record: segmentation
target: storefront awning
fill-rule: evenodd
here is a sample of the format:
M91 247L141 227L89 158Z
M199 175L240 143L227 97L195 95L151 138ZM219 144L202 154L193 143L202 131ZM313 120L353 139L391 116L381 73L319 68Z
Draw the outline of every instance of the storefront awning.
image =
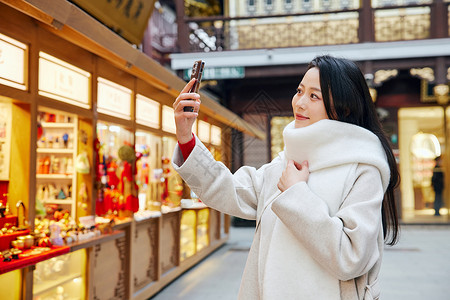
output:
M54 33L119 66L125 69L131 74L142 79L175 99L186 83L173 73L143 53L136 49L126 41L72 3L64 0L43 1L39 0L0 0L6 4L52 27ZM200 92L202 100L202 111L209 116L231 127L257 138L262 139L266 138L265 132L250 124L206 95Z

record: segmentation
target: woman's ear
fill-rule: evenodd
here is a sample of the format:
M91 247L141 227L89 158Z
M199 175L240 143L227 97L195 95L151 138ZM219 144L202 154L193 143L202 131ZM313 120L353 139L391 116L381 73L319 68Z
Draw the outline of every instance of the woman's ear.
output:
M345 109L345 117L348 117L350 115L351 111L348 107Z

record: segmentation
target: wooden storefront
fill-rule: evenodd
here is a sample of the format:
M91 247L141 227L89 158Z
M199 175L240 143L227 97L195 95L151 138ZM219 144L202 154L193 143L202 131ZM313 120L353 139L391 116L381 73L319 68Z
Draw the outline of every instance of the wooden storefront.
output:
M162 156L171 156L176 140L170 117L172 104L185 82L131 46L71 3L61 0L44 3L34 1L0 1L0 110L11 118L5 122L6 142L0 140L10 150L5 152L1 163L9 168L7 176L0 179L4 199L9 204L11 217L16 217L18 223L27 220L30 233L38 233L39 226L35 222L40 213L41 197L48 197L48 186L53 186L50 192L61 196L47 202L57 207L64 207L65 217L78 223L81 219L92 221L106 200L100 198L111 192L99 174L99 153L108 158L105 148L99 152L97 148L98 142L115 144L109 150L116 155L118 146L136 146L140 137L149 137L151 144L148 155L153 169L163 170ZM1 264L0 285L11 288L0 294L0 299L37 299L72 292L75 288L78 299L147 299L227 241L230 223L228 216L197 203L183 206L180 202L180 198L189 198L188 188L177 180L176 193L170 191L169 203L154 203L150 213L119 208L108 230L85 231L82 238L61 244L60 253L47 252L19 265L22 258ZM218 159L230 165L230 127L260 138L265 135L206 96L202 95L203 112L199 115L198 134ZM148 191L139 202L148 204L148 198L162 196L151 192L152 182L149 178ZM91 167L86 171L78 164L81 153ZM19 219L20 200L26 208ZM152 117L148 120L142 114L144 108ZM53 164L51 171L45 170L49 160ZM160 174L159 179L170 180ZM44 130L44 140L40 129Z

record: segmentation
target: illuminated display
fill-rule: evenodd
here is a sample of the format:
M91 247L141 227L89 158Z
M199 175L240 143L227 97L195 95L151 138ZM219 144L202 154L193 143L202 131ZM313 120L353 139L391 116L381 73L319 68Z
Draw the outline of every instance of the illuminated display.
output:
M39 52L39 94L51 98L85 108L90 108L90 80L91 74L83 70L54 57L43 52Z
M2 84L23 90L27 89L26 75L27 65L27 54L28 50L26 45L8 37L0 33L0 84Z

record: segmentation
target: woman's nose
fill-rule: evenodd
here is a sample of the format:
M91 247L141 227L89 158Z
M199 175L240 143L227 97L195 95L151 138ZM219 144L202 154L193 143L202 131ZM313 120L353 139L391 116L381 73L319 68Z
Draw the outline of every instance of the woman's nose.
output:
M302 108L303 110L306 106L307 100L305 96L303 95L302 95L297 98L299 99L296 99L295 106L298 107Z

